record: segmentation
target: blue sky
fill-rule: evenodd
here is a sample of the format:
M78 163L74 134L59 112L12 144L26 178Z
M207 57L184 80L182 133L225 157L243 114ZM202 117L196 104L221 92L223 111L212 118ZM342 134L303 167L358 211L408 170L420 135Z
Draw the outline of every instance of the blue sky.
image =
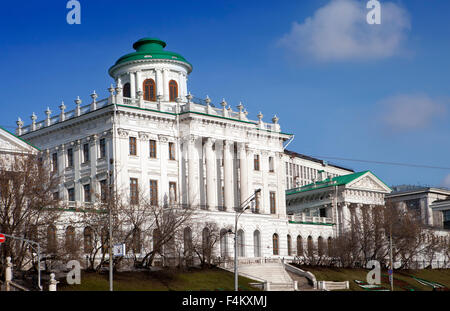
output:
M367 0L239 1L128 1L81 0L81 25L67 25L66 20L66 1L2 2L0 25L1 32L0 55L2 106L0 124L13 131L18 115L29 125L31 113L35 112L41 121L47 106L56 113L62 99L70 110L77 95L87 104L94 88L101 98L106 97L106 89L112 81L106 71L119 57L132 51L132 43L141 37L152 36L166 41L168 50L180 53L195 66L189 80L189 89L197 98L209 95L216 104L224 97L234 108L241 100L253 120L261 110L267 123L276 113L283 131L296 134L288 149L310 155L429 165L450 168L450 146L448 142L450 131L450 21L448 17L450 2L442 0L381 1L382 25L368 25L365 21ZM358 170L370 169L389 185L404 184L450 185L450 170L383 165L329 159L335 163Z

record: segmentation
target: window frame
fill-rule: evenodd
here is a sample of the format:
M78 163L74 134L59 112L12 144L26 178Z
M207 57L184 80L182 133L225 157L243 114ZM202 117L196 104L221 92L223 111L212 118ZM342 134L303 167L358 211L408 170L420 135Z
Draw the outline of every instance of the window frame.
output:
M153 159L156 159L157 157L157 145L156 140L151 139L150 141L149 139L149 157Z
M169 101L173 102L174 100L175 102L178 97L178 83L174 80L170 80L169 83Z
M146 101L151 101L155 102L156 100L156 85L155 81L151 78L150 78L143 81L143 86L142 91L143 89L143 99Z
M130 136L129 139L129 155L132 156L137 156L137 138L133 136Z

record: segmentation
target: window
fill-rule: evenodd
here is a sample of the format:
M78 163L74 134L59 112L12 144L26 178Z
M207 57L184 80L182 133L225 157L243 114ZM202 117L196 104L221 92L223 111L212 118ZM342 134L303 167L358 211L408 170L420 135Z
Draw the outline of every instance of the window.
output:
M130 203L133 204L138 204L138 180L135 178L130 178Z
M288 256L291 256L292 255L291 240L291 236L289 235L287 235L287 244Z
M261 249L260 232L257 230L255 230L253 235L254 237L254 257L261 257Z
M70 253L74 253L75 251L76 246L75 241L75 229L73 226L69 226L66 228L65 243L65 247L66 251Z
M57 153L53 153L52 156L52 170L55 172L57 172L58 168L58 160Z
M313 240L311 236L308 236L307 241L307 256L313 256L314 254L314 245Z
M150 180L150 200L151 204L157 206L158 204L158 187L157 180Z
M73 167L73 149L71 148L70 147L67 151L67 164L68 162L67 166L69 167Z
M323 238L320 236L318 239L318 256L320 257L324 255L325 253L325 244Z
M86 227L84 230L84 252L87 253L91 253L93 249L93 232L91 227Z
M83 163L89 162L89 145L90 144L87 143L83 144Z
M329 237L327 241L327 255L331 257L332 256L334 255L333 249L333 245L332 241L333 242L331 237Z
M261 204L261 192L256 193L256 190L255 193L255 213L259 213Z
M85 184L87 185L83 185L84 191L84 202L91 202L91 197L90 184Z
M177 182L169 182L169 196L170 202L176 202L177 200L176 183Z
M169 142L169 159L172 160L176 160L175 155L175 144L173 142Z
M272 157L270 157L268 158L269 162L269 172L274 172L274 158Z
M303 241L301 236L299 236L301 235L297 236L297 256L303 256Z
M137 137L130 137L129 140L129 154L135 156L137 155L136 138Z
M254 157L254 170L259 171L260 169L260 165L259 161L260 159L259 155L255 154Z
M270 192L270 212L271 214L275 214L276 212L276 193L274 192Z
M47 229L47 252L50 253L55 253L57 248L56 228L54 225L50 225Z
M99 145L100 151L100 158L105 158L106 156L106 142L105 138L101 138L103 139L100 139Z
M68 200L72 202L75 201L75 190L74 188L70 188L66 191L68 191Z
M132 238L132 247L133 253L137 254L141 252L142 247L141 242L141 231L139 228L135 228L133 229Z
M157 156L156 145L156 141L154 140L150 140L149 143L149 154L150 158L156 158Z
M277 234L275 233L273 236L273 255L279 255L279 239Z
M237 233L237 249L238 253L237 256L240 257L244 257L245 255L245 241L244 232L241 228Z
M131 94L130 83L125 83L124 87L123 88L123 96L129 98L131 98Z
M143 82L144 98L144 100L149 101L156 101L156 88L155 81L152 79L148 79Z
M153 232L153 250L158 253L160 253L161 249L161 234L159 229L154 229Z
M106 203L107 201L107 190L108 192L107 184L107 180L105 179L100 181L100 193L101 191L100 198L102 203Z
M169 83L169 100L171 101L175 101L178 96L178 86L176 81L172 80Z

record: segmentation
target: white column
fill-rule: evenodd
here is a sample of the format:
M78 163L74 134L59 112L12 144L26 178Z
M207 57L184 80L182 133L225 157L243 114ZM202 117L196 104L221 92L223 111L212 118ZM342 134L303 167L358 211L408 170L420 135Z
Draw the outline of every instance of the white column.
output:
M163 95L164 101L169 101L169 85L168 71L167 69L163 69Z
M351 217L348 205L344 203L342 206L342 226L341 231L343 232L349 229L349 225L351 220Z
M225 203L224 205L226 210L230 211L233 209L234 205L233 180L233 153L234 153L232 149L235 144L231 141L224 141L224 181Z
M97 189L97 184L95 176L96 175L96 171L97 157L98 157L97 152L97 144L98 136L94 135L90 137L89 145L90 159L90 168L91 186L90 184L91 190L91 196L92 202L96 202L96 194L99 193L99 189Z
M137 98L137 91L141 90L142 92L143 90L142 82L143 84L142 77L142 73L141 71L137 71L135 74L135 90L136 94L135 98Z
M248 165L247 157L246 144L244 143L239 143L239 150L240 172L240 203L242 204L249 197L248 186L248 170L247 163Z
M163 85L161 69L156 69L156 82L155 80L156 88L156 95L162 95L163 93Z
M132 72L131 72L129 77L130 79L130 97L132 98L136 98L136 78L135 80L136 73Z
M77 139L74 146L73 157L74 164L73 162L74 170L74 182L75 200L78 204L76 205L81 204L82 196L81 192L82 188L79 182L80 176L80 171L82 159L82 150L81 141Z
M215 156L212 147L215 141L211 138L207 138L205 145L205 151L204 156L206 159L206 199L206 203L209 209L218 206L216 198L216 189L217 187L215 177L215 169L216 171L215 162Z
M188 183L189 203L193 208L198 206L200 201L198 177L198 154L196 148L196 141L197 137L193 135L190 135L188 141Z

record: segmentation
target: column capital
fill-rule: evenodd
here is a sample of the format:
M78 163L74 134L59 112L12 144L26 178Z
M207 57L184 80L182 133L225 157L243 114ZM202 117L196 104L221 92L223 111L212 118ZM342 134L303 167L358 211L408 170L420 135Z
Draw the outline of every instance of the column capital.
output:
M229 147L233 145L234 145L234 141L228 140L224 140L223 143L224 141L224 145L225 147Z
M165 135L159 134L158 136L158 140L161 142L165 143L168 142L169 138L167 135Z
M248 144L245 142L238 142L238 150L242 151L246 151L248 147Z
M144 141L149 140L149 136L148 133L143 132L139 132L138 135L139 135L139 139L142 141Z
M209 137L207 137L205 142L205 146L209 147L207 148L212 148L213 144L214 145L216 141L216 139Z
M121 138L125 138L128 137L129 133L129 132L121 128L118 128L117 130L118 134Z

